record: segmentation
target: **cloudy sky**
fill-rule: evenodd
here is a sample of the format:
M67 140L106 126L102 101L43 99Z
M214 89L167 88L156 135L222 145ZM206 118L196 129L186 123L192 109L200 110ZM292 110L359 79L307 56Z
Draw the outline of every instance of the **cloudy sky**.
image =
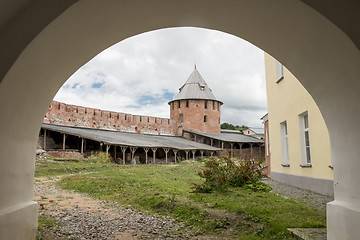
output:
M264 55L262 50L239 38L222 32L197 28L172 28L149 32L132 37L118 43L100 53L71 76L58 92L54 100L70 104L135 114L162 117L169 117L169 107L168 102L178 93L178 89L184 84L193 70L195 62L198 70L212 90L216 98L224 103L221 115L221 122L258 127L262 127L260 118L267 112L264 65Z

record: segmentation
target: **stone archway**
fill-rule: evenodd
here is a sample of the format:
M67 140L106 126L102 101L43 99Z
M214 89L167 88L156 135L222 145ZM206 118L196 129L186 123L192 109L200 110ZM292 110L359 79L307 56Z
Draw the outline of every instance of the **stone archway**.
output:
M0 48L2 53L0 68L0 107L1 111L0 126L1 177L0 186L0 238L9 239L32 239L36 230L36 203L32 202L32 190L36 141L42 118L52 98L65 80L82 65L104 49L121 40L140 33L157 29L178 26L193 26L220 30L243 38L260 47L283 63L301 82L317 103L329 129L334 165L335 201L328 205L328 239L353 239L360 234L357 224L360 220L360 196L358 171L360 167L360 149L356 146L359 129L355 127L360 116L358 109L360 84L358 80L360 73L359 37L357 27L358 5L349 0L338 6L322 1L314 3L306 0L272 1L261 0L253 1L230 0L226 1L209 0L189 1L146 0L132 1L78 1L74 0L51 2L45 0L31 1L14 1L6 0L0 19Z

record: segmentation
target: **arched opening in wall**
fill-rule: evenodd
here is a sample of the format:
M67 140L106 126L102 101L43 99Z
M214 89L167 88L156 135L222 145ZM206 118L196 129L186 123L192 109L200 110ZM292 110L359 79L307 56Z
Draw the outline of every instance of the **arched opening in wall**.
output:
M31 199L28 188L32 181L29 177L33 170L33 152L29 149L38 129L40 120L54 90L60 86L57 78L68 77L75 68L87 61L101 49L112 44L115 39L123 39L134 34L159 27L174 26L180 23L201 26L205 24L215 29L222 29L240 36L244 36L275 55L295 71L306 87L321 105L327 121L332 127L334 154L341 162L337 164L337 176L341 176L337 189L344 206L356 206L349 200L358 201L357 181L350 170L356 171L358 164L354 163L359 151L353 144L347 144L350 137L355 144L357 134L352 130L357 118L356 105L359 101L356 91L358 75L358 51L356 39L345 28L352 24L339 25L338 15L336 10L330 23L330 14L320 10L326 7L321 7L316 11L304 2L292 1L277 3L273 6L252 1L242 1L219 5L195 8L191 7L184 2L176 6L152 6L153 14L149 14L144 7L136 22L122 26L125 12L133 14L126 6L117 8L111 6L102 11L86 11L90 5L97 9L97 5L80 1L72 6L70 10L56 18L56 24L44 24L47 28L39 34L18 58L7 58L12 68L7 74L1 87L2 105L2 115L11 117L2 119L2 135L12 139L2 141L1 151L9 168L3 168L0 175L9 176L6 169L12 169L11 174L17 174L15 178L10 176L7 183L15 184L6 196L2 196L3 201L2 209L10 209L11 203L15 206ZM349 221L342 221L345 226L341 227L334 223L331 228L334 234L339 230L340 235L348 229L357 229L349 225ZM32 84L33 91L23 90L17 88L19 92L12 90L11 86L21 86L24 82L23 78ZM333 219L350 219L343 216L339 217L339 211L334 211ZM112 13L110 9L124 9L124 14ZM32 117L27 118L28 110L31 105L34 109ZM301 21L300 25L292 19L301 19L306 15L306 21ZM104 12L99 17L93 17L96 12ZM14 140L19 141L19 145L12 147ZM273 31L270 35L268 26L273 26ZM16 108L19 116L11 113ZM18 151L19 147L24 150L25 155ZM348 73L346 79L342 78L344 72ZM115 28L118 23L123 31L118 31L119 27ZM62 36L61 45L57 36ZM278 14L282 12L290 12L291 14ZM13 65L12 59L19 59ZM337 130L341 124L346 127ZM23 125L23 131L16 130ZM34 71L42 67L44 71ZM16 45L16 51L22 50ZM284 37L285 32L291 33ZM30 67L24 68L24 63ZM65 67L59 67L63 62ZM352 90L348 86L355 86ZM16 197L23 198L19 201ZM55 69L52 65L57 65Z
M149 116L143 116L147 117L148 121L144 120L138 111L143 106L150 109L146 112L150 114L154 112L161 113L161 107L155 105L161 99L165 99L164 103L176 96L176 92L172 92L165 88L167 81L163 80L160 84L165 89L158 93L151 93L152 86L146 83L151 83L155 86L156 91L158 91L158 86L154 78L150 80L146 80L144 84L139 81L135 89L129 85L123 86L113 79L105 77L110 74L101 71L92 70L96 72L95 76L92 80L91 84L88 85L93 95L91 99L97 99L94 95L96 95L96 90L104 92L100 99L104 99L104 103L112 104L114 101L106 100L109 95L111 99L111 93L117 89L117 84L121 85L120 89L126 89L126 87L131 89L131 95L139 97L126 102L126 97L124 101L127 105L124 111L137 115L125 115L124 120L128 119L127 124L121 123L119 118L107 119L108 112L104 110L102 106L95 106L101 109L99 116L106 120L97 126L104 127L112 125L107 121L115 121L124 127L124 131L131 129L134 132L139 134L146 133L151 130L145 129L140 126L143 122L149 122ZM254 107L254 113L259 114L254 121L260 124L260 117L265 113L266 107L265 94L261 95L260 93L264 93L264 78L258 76L254 76L250 73L242 77L233 77L229 76L225 77L228 81L225 85L220 79L224 78L211 67L202 69L198 65L198 69L203 75L215 93L217 92L222 94L218 95L221 100L226 99L228 104L233 104L231 108L232 112L228 113L226 103L222 109L222 119L230 119L238 119L231 117L247 116L242 112L245 107L247 113L249 109L239 103L259 105ZM142 164L146 163L146 157L149 163L163 163L166 158L166 151L162 148L158 148L154 150L145 151L140 145L136 150L132 150L129 146L124 153L112 145L108 147L104 145L101 150L106 152L110 155L122 162L122 160L127 164L133 163ZM215 110L215 101L212 101L212 108L210 100L200 101L200 107L196 110L201 111L207 110L207 114L202 113L203 119L200 118L196 120L210 125L216 123L220 126L220 118L212 116L211 110ZM238 157L244 159L254 159L256 152L255 145L244 143ZM233 150L230 142L216 139L212 140L204 141L204 143L219 148L223 148L230 154L238 153ZM126 65L124 59L117 56L119 52L109 52L103 56L99 55L96 60L100 63L102 59L107 61L119 61ZM179 151L177 156L184 160L186 159L190 160L200 158L202 153L198 150L195 151ZM69 87L65 87L61 90L68 91L70 88L75 90L78 85L82 85L81 79L74 74L71 79L72 83L67 83ZM239 83L243 78L245 79L252 76L252 81L258 84L252 87L248 84L245 90ZM177 109L186 110L191 107L186 100L182 102L178 99L177 104ZM146 65L139 64L145 68L144 72L139 69L143 76L150 77L152 76L146 73ZM178 117L180 123L184 122L183 113L179 113ZM254 125L244 122L249 120L245 118L238 124L242 125L246 124L252 126ZM179 126L177 130L178 135L182 135L183 127ZM165 122L169 124L170 118L165 121L161 117L160 122L160 126ZM196 139L196 135L192 135L192 140L199 142L200 137ZM166 105L166 112L170 108L174 110L174 102L170 107ZM231 100L231 96L236 96L244 98ZM263 54L261 51L257 53L262 61ZM244 64L229 64L229 66L243 66ZM170 73L166 73L169 79L175 77ZM139 121L140 125L136 127L133 121ZM89 68L83 68L78 71L89 71ZM201 84L201 91L205 91L206 87ZM217 101L217 110L220 111L220 103ZM239 109L234 108L234 104L240 104ZM187 76L179 78L183 83ZM171 158L173 154L171 150L167 157ZM249 99L253 95L257 96L257 99ZM220 87L225 87L225 90L219 91ZM90 61L87 65L91 67L92 63ZM208 64L203 59L203 65ZM223 76L226 70L221 70ZM175 85L173 82L167 86ZM121 99L119 99L118 104L121 104ZM125 58L129 61L129 55ZM244 72L244 68L238 70ZM143 92L137 93L138 89ZM229 69L233 73L234 69ZM153 106L155 110L149 108ZM201 108L203 101L204 107ZM243 90L242 94L238 93ZM233 48L230 52L234 52ZM176 128L176 126L168 132ZM111 109L104 109L107 110L115 110ZM125 157L122 156L125 152ZM155 162L153 159L155 155ZM252 93L247 95L246 93ZM208 71L211 73L206 73ZM211 81L208 80L215 79Z

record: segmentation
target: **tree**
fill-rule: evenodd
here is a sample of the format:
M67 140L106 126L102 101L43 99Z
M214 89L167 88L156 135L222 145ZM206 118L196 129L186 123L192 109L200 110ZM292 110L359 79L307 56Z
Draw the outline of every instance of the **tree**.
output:
M244 125L240 126L238 125L234 126L233 124L227 123L226 122L221 124L221 129L234 130L240 130L247 129L248 127Z

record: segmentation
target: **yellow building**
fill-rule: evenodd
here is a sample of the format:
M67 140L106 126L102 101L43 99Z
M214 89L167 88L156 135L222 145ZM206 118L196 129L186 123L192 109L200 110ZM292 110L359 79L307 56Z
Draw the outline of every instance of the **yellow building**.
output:
M265 53L265 61L266 81L268 108L269 132L269 136L271 159L271 179L326 195L333 195L333 173L331 161L331 155L329 135L325 122L316 104L310 95L295 77L290 72L271 56Z

